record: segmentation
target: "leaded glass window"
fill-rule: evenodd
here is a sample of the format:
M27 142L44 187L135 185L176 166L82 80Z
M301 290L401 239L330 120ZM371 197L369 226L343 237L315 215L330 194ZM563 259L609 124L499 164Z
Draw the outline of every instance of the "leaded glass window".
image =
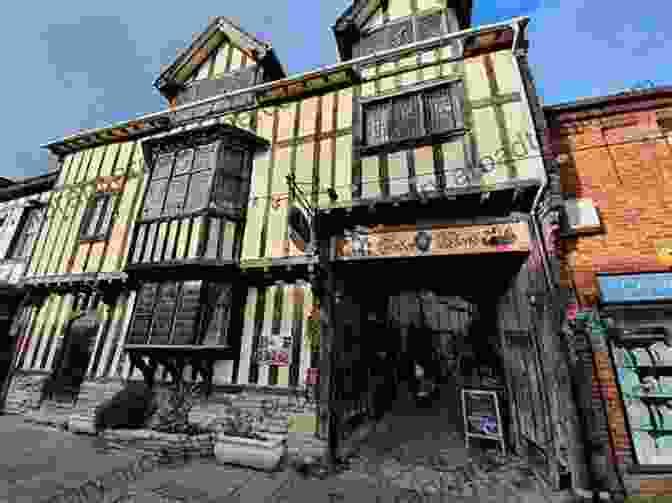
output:
M158 156L150 182L143 210L143 219L147 220L166 216L173 217L207 208L211 198L218 207L234 209L240 208L249 186L249 171L246 165L250 155L244 150L225 146L218 151L217 143L194 148L190 148Z
M446 132L463 127L462 110L461 104L462 98L462 84L458 82L426 90L394 97L384 100L379 100L363 105L364 123L364 140L366 146L374 146L396 141L418 138L428 135Z
M91 200L85 212L83 217L80 235L80 239L87 240L91 240L106 239L109 233L114 209L115 195L110 193L96 194Z
M20 260L29 258L34 241L39 231L43 210L42 208L29 208L21 228L10 253L9 258Z

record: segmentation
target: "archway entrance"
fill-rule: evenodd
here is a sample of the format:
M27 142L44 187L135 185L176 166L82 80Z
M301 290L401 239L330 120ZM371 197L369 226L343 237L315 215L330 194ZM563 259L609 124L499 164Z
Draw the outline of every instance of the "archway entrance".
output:
M522 306L522 299L530 294L533 288L518 281L527 264L529 253L507 252L467 255L361 259L334 264L334 274L342 286L342 298L335 310L335 330L343 338L332 381L336 387L338 431L342 441L348 437L367 417L374 421L386 413L397 435L387 436L385 449L406 445L410 463L415 458L437 458L448 449L453 459L466 459L465 418L462 414L462 389L493 391L498 398L501 421L498 432L505 437L508 452L524 454L523 435L542 451L542 468L547 471L553 456L548 407L535 348L535 327L530 306ZM417 363L439 390L425 408L411 398L418 385L413 373ZM522 355L511 341L524 333L527 346ZM509 317L528 324L525 330L510 329ZM469 443L497 448L502 444L474 439ZM510 297L518 299L514 305L502 300Z

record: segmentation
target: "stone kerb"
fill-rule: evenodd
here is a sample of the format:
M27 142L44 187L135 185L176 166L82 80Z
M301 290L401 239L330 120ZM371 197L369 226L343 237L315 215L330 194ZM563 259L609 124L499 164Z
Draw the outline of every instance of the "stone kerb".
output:
M108 450L124 450L133 449L143 453L157 456L163 462L178 462L193 458L205 458L214 456L214 434L206 433L194 435L162 433L146 429L113 429L101 431L99 436L106 443Z

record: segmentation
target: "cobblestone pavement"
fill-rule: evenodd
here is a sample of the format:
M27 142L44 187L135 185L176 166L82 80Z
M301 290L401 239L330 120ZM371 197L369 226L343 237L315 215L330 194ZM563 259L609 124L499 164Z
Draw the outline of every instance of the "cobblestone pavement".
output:
M403 388L391 412L378 430L371 435L360 449L357 456L350 460L349 465L338 477L343 480L364 480L382 487L401 489L401 493L418 500L422 494L426 500L447 501L458 501L462 498L471 498L475 501L523 502L528 501L550 501L551 495L546 493L544 484L523 460L511 455L492 453L486 454L478 450L466 451L459 402L455 388L448 385L442 389L441 398L427 409L417 408Z
M18 416L0 415L0 502L8 501L13 503L41 501L56 494L82 486L93 477L126 467L134 461L135 455L131 453L104 454L91 439L49 427L30 424Z
M106 454L93 438L27 423L15 416L0 416L0 474L0 502L66 501L119 503L300 502L320 503L349 502L449 502L470 501L525 502L568 501L546 493L543 486L524 461L511 456L467 452L460 427L459 407L449 390L436 405L428 409L417 409L403 394L392 411L361 447L357 454L345 462L336 473L329 474L318 469L303 477L290 467L271 474L238 467L220 465L211 459L180 465L135 468L139 453ZM90 485L91 492L77 489L77 499L59 499L56 495ZM96 482L104 479L104 497ZM133 476L128 475L129 462L133 467Z
M245 469L218 465L213 461L203 461L186 466L160 470L129 486L128 491L117 498L114 503L241 502L306 502L315 503L354 502L489 502L528 502L567 501L566 495L547 494L543 485L521 459L511 456L467 452L459 425L459 408L454 405L449 394L432 409L420 410L400 400L382 427L373 433L355 456L348 460L337 473L319 476L302 476L289 468L272 475Z

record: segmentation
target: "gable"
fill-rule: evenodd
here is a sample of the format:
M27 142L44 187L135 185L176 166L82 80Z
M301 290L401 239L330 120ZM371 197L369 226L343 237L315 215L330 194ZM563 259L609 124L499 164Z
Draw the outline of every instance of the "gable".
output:
M216 76L235 73L257 63L265 68L265 78L272 80L285 77L286 73L280 64L270 44L262 42L245 32L226 18L217 16L210 24L172 64L164 69L154 84L165 97L172 101L184 88L186 84L198 81L203 82Z
M231 73L236 72L246 67L257 64L256 58L252 55L236 46L229 41L228 37L224 37L216 48L211 51L206 60L199 66L195 66L190 69L190 75L183 80L187 84L197 81L209 78L217 78L222 76L227 73Z

